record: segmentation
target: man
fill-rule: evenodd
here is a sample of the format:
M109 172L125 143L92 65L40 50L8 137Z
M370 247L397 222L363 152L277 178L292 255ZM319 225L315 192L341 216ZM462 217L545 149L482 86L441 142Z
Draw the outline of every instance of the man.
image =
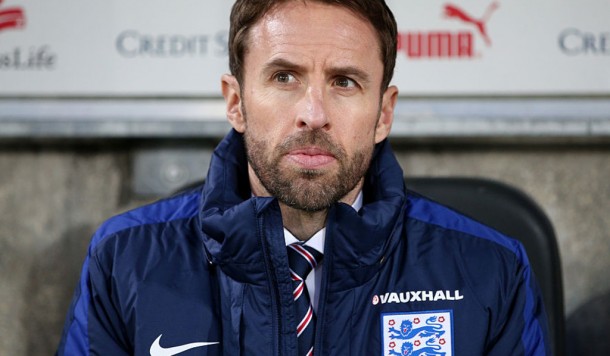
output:
M518 243L431 201L405 193L402 172L387 142L398 91L390 84L396 53L396 23L383 0L285 1L237 0L232 12L229 44L231 73L222 77L222 91L227 104L227 117L234 129L217 147L204 186L113 218L103 225L93 238L60 345L59 354L136 355L307 355L409 355L540 355L549 354L544 313L524 251ZM308 265L313 273L299 272Z

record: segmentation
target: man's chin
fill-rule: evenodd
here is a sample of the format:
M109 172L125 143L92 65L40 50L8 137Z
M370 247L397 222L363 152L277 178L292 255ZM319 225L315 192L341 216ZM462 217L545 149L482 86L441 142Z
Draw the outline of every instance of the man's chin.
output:
M337 187L337 181L330 182L322 177L315 175L312 177L304 177L302 176L286 182L285 189L278 191L276 195L281 202L290 207L308 212L316 212L326 210L334 203L338 201L342 198L341 194L338 190L334 189L329 190L329 187Z
M284 199L278 197L279 201L287 206L291 208L310 213L314 213L323 211L328 209L333 203L332 199L323 199L319 196L315 196L315 199L313 195L305 196L301 195L296 197L294 196Z
M323 206L306 204L302 203L288 204L284 203L285 205L289 206L289 207L303 212L310 213L316 213L321 212L326 210L331 206L327 205Z

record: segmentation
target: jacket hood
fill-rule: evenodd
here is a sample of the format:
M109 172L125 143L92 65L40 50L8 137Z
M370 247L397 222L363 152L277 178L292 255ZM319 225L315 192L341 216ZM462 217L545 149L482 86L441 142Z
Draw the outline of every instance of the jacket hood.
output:
M283 229L280 210L277 200L271 197L252 197L249 185L246 154L242 135L232 129L214 151L203 192L200 209L200 221L204 246L210 263L219 265L225 273L238 281L256 283L265 274L265 242L278 247L284 245ZM397 223L404 212L406 196L402 170L396 160L388 142L385 140L377 145L363 185L364 200L362 209L357 212L347 204L335 203L328 212L324 263L335 271L336 278L331 278L331 288L344 289L363 283L376 272L386 252L395 241L391 238L394 229L403 225Z

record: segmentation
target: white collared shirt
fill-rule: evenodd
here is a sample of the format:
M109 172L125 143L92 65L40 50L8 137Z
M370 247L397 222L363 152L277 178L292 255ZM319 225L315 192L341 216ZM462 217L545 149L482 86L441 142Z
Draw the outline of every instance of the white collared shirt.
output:
M323 261L319 263L314 272L309 274L305 281L310 298L311 299L314 311L317 311L318 300L319 298L320 284L322 277ZM324 253L325 237L326 228L322 228L309 239L305 244L306 245L315 249L319 252ZM301 242L296 237L285 228L284 229L284 234L286 246L296 242ZM357 212L363 206L363 200L362 191L360 191L352 206Z

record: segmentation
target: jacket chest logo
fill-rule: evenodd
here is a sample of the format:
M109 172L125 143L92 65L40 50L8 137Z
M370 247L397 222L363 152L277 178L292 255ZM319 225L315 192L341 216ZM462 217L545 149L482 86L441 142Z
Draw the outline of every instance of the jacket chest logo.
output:
M151 356L172 356L192 349L204 347L219 344L219 342L197 342L181 345L170 347L164 347L160 345L160 341L162 336L162 333L153 343L149 351Z
M409 313L385 313L381 314L381 337L383 345L382 350L384 356L411 355L440 355L449 356L453 355L453 335L452 310L442 310L440 311L429 311Z
M372 302L373 306L379 304L396 303L425 302L430 301L455 301L463 299L464 297L459 290L450 291L446 290L438 290L436 291L418 291L394 292L390 292L373 296Z

